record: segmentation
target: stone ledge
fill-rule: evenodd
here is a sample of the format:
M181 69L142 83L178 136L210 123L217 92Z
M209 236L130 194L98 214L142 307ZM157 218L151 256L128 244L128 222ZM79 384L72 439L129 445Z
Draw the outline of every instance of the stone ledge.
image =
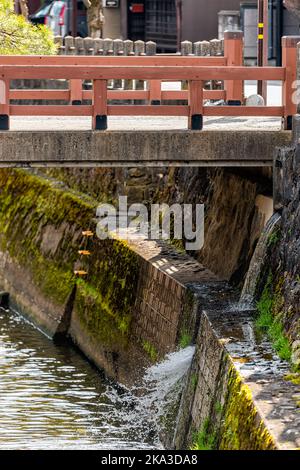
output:
M291 138L291 133L286 131L258 130L243 131L233 130L206 130L198 132L180 130L174 131L158 131L107 131L103 132L87 131L9 131L0 133L0 166L74 166L78 165L87 166L166 166L181 166L185 165L206 166L272 166L275 147L289 145Z

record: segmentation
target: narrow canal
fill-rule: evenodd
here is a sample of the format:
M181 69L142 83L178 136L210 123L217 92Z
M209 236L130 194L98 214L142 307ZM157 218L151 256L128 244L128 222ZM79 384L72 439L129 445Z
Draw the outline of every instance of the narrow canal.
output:
M146 449L161 448L152 407L146 408L140 400L108 380L69 344L56 345L17 313L0 309L0 449Z

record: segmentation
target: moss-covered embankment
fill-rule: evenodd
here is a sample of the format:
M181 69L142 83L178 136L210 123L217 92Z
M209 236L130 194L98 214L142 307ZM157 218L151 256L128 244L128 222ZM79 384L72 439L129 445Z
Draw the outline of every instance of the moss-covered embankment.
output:
M138 246L116 239L100 240L95 234L97 221L95 217L97 201L91 197L67 188L61 182L26 171L6 169L0 171L0 287L10 292L12 302L51 336L70 336L85 354L109 375L124 383L132 382L143 370L143 365L161 358L180 344L183 334L191 340L194 334L197 312L194 297L190 295L188 285L191 281L198 278L199 282L209 282L216 279L212 273L184 254L179 254L166 244L162 247L153 242ZM177 267L170 275L170 267L175 263ZM190 273L185 272L187 262L191 268ZM88 231L94 232L94 236L88 236Z
M291 361L292 367L295 371L300 371L300 145L279 149L274 164L274 200L275 210L281 217L280 222L274 232L270 236L267 242L267 252L266 261L256 285L256 294L260 316L258 320L259 326L266 330L280 357Z
M177 428L173 445L176 449L189 448L200 450L269 450L277 448L277 444L267 427L268 423L266 416L262 416L255 402L251 389L239 372L226 347L226 340L220 338L213 326L209 317L204 312L201 317L201 322L196 347L196 352L186 381L186 385L183 393ZM239 321L237 314L235 325L232 329L232 335L241 325L244 320Z
M169 203L192 204L205 203L205 244L202 250L191 253L198 261L209 267L217 276L241 285L246 273L258 239L265 224L272 212L272 175L271 168L240 169L188 168L146 168L95 168L91 169L67 168L46 170L49 174L65 182L69 187L82 191L87 192L99 200L110 201L118 198L118 194L127 195L130 203L144 202L148 204L155 203ZM266 212L266 200L270 207ZM224 262L224 255L226 251L226 262Z
M23 170L0 170L0 243L1 255L0 282L4 288L10 292L12 300L50 335L69 332L75 341L88 356L111 375L118 376L117 367L121 356L124 363L128 360L127 356L131 319L135 303L139 270L139 256L124 243L117 240L108 240L100 241L96 236L88 238L81 233L85 230L95 230L94 218L97 202L91 198L64 189L60 183L35 176ZM74 275L75 270L87 271L87 276L78 278ZM91 255L84 257L78 253L80 249L90 250Z

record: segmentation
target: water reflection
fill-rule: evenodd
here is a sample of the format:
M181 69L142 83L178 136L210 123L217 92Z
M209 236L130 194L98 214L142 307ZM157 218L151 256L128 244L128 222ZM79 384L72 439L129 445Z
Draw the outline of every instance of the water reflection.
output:
M153 423L153 416L145 412L141 415L135 409L134 400L128 399L129 395L106 379L69 345L56 345L14 312L0 310L0 449L148 449L160 447L157 428Z

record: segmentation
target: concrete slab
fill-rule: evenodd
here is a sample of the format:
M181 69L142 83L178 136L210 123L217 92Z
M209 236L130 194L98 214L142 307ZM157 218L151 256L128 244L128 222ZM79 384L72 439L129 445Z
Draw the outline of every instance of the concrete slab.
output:
M203 131L186 131L186 119L172 118L111 118L110 130L103 132L89 130L90 126L90 119L37 118L12 119L12 131L0 132L0 166L116 166L239 166L271 166L276 146L288 146L292 137L290 132L280 130L278 119L217 118L208 120Z

